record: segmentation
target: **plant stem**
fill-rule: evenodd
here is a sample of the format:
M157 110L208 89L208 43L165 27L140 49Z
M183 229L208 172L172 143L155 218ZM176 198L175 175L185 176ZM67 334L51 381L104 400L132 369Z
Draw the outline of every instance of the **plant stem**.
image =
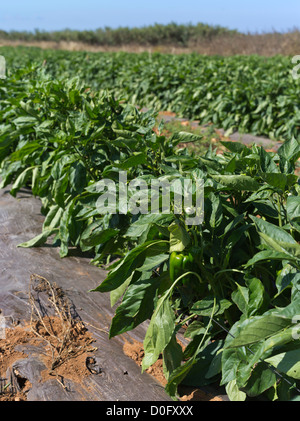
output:
M278 193L277 198L277 202L278 212L279 222L279 226L282 227L282 221L281 212L281 208L280 197Z

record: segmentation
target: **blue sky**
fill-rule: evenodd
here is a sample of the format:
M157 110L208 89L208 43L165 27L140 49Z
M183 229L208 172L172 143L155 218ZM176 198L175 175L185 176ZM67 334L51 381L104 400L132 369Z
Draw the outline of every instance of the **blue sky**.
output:
M300 0L294 0L152 0L148 1L136 0L57 0L46 1L25 0L1 0L0 9L0 29L7 30L26 30L31 31L35 29L46 30L56 30L68 28L81 30L88 29L95 29L107 26L114 28L122 26L142 26L157 23L165 24L172 21L178 23L194 23L201 22L215 25L219 25L246 32L267 31L275 29L279 31L286 31L300 25Z

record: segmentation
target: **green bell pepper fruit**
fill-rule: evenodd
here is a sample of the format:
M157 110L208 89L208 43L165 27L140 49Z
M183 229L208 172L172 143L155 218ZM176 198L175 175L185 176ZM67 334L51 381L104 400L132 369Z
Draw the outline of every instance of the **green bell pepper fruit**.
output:
M184 273L193 271L194 262L194 258L192 254L189 252L172 252L170 256L169 264L169 268L170 278L172 283L176 281L177 278L184 274ZM192 275L190 274L183 278L183 285L191 279Z

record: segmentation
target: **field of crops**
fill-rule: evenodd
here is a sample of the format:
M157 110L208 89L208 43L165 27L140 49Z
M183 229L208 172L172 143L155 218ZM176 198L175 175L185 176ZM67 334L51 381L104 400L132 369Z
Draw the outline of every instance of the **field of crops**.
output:
M110 327L110 338L132 330L145 321L150 321L144 341L143 371L149 368L162 355L168 395L177 400L177 386L183 384L198 387L210 384L223 386L231 400L240 401L260 398L270 400L299 400L300 387L299 334L300 292L300 185L294 168L300 156L300 138L299 81L292 79L290 59L286 58L238 57L230 58L191 56L70 53L32 49L15 49L1 48L0 53L7 58L8 77L0 81L0 163L2 188L10 185L13 197L25 185L41 200L41 211L45 217L42 232L19 247L37 247L49 240L60 249L60 257L67 257L70 247L91 254L93 264L108 267L107 278L92 293L109 292L112 306L118 305ZM227 151L219 155L211 147L201 156L180 145L200 141L199 135L180 131L166 138L157 124L155 110L170 110L184 116L221 127L274 137L285 141L277 152L268 152L256 145L249 147L237 142L222 142ZM153 181L192 181L190 193L194 201L197 195L193 182L203 180L204 219L202 223L187 224L192 208L185 207L175 213L175 192L171 192L171 208L166 212L131 212L120 199L124 186L120 181L120 172L126 173L126 187L132 182L128 199L145 204L145 198L134 185L150 187ZM117 212L99 213L99 200L105 193L99 187L99 180L110 180L118 195ZM189 343L184 348L176 339L180 330ZM135 106L155 108L145 113L139 112ZM159 191L158 203L163 201L163 192ZM146 203L150 209L151 199L147 195Z
M171 111L182 117L198 120L202 123L212 122L218 127L230 131L236 130L257 135L262 135L279 140L288 140L292 136L299 136L300 116L300 81L292 78L293 65L290 58L279 56L268 58L257 56L207 57L194 54L188 55L180 55L112 53L92 53L57 51L20 48L16 50L2 47L0 51L6 58L9 70L11 65L22 66L42 65L47 75L63 79L77 76L94 90L112 89L118 99L124 98L128 102L141 107L154 108L158 111Z

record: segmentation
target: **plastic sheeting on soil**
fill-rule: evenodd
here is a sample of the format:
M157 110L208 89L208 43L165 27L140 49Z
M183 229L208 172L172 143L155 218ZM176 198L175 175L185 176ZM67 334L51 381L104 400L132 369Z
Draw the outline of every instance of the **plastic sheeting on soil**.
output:
M64 377L62 385L55 376L46 378L42 375L45 371L45 345L33 344L29 341L15 346L15 350L21 355L12 362L5 373L0 373L6 377L4 381L13 383L18 391L28 385L27 400L32 401L142 401L170 401L163 388L153 377L146 373L141 373L140 367L123 353L124 342L133 339L142 342L145 334L145 328L142 324L135 331L109 340L107 332L115 310L110 307L110 300L108 294L87 291L99 285L106 276L104 271L90 264L89 259L80 256L73 256L61 259L57 248L47 245L37 248L17 248L18 244L29 240L41 232L43 217L40 212L41 202L25 190L20 191L16 199L11 196L8 188L0 190L0 308L7 327L13 329L25 323L29 323L32 313L28 292L31 275L36 274L59 286L67 296L72 305L72 310L78 320L82 320L95 340L91 345L95 349L92 353L94 368L89 375L83 376L80 383ZM41 310L47 312L47 301L39 303Z

